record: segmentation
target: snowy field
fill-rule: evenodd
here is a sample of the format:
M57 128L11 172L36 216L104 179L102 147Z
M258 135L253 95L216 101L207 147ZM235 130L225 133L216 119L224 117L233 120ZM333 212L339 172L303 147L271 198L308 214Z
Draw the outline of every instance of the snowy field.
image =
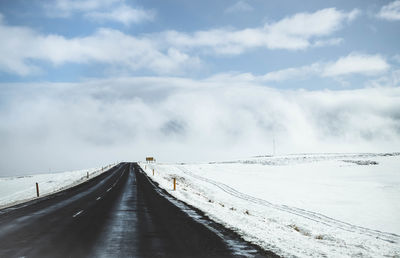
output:
M400 153L389 154L312 154L266 157L258 157L228 162L219 162L199 164L140 164L149 176L175 197L203 211L211 218L238 232L246 239L278 254L287 257L353 257L357 256L368 257L400 257ZM177 191L172 191L172 177L177 178Z
M81 170L56 173L41 174L24 176L10 177L0 177L0 209L37 198L36 195L36 183L39 183L40 197L42 197L75 186L87 180L87 173L89 173L89 179L99 175L114 165L107 165L104 169L100 168L87 169Z

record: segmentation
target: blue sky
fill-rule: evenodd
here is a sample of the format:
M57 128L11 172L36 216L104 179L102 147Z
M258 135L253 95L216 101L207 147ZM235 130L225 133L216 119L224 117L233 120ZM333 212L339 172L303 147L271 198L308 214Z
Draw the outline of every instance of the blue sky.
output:
M393 151L400 147L399 95L400 73L400 1L278 1L244 0L200 1L57 0L40 1L17 0L0 2L0 135L1 173L7 174L30 170L65 169L101 164L108 160L140 159L144 152L153 153L168 161L221 159L269 153L272 139L276 138L282 153L298 152ZM28 159L30 165L19 165L19 158Z
M331 76L304 75L299 79L288 75L278 80L264 80L265 84L275 87L317 89L324 88L334 89L346 87L361 88L370 80L398 68L399 59L398 47L400 43L398 17L386 17L384 11L398 12L398 2L384 1L309 1L298 3L291 1L209 1L194 2L180 1L125 1L121 0L77 1L37 1L15 0L0 3L1 25L5 42L12 47L11 37L16 34L16 30L23 30L25 42L19 42L22 53L12 55L2 54L9 62L1 66L0 80L5 82L32 81L74 82L87 78L101 78L115 76L157 76L162 75L197 78L205 78L221 73L250 73L256 77L291 68L296 69L314 64L330 65L347 56L363 57L362 63L372 68ZM54 48L53 53L43 53L47 50L30 46L34 42L45 41ZM73 42L82 42L90 40L85 48L96 48L102 55L83 49L73 49ZM163 64L154 64L152 60L157 55L165 59ZM147 48L132 44L133 40L153 46ZM76 57L57 55L62 51L69 52ZM116 57L122 53L133 53L131 57ZM6 67L19 62L23 67L14 68ZM108 36L100 35L102 30L109 30ZM117 53L109 48L114 47L122 51ZM113 42L116 33L121 39Z

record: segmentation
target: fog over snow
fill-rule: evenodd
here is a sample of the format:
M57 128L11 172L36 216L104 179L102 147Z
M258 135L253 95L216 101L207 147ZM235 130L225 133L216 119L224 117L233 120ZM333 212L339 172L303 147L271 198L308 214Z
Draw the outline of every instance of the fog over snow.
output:
M0 3L0 157L0 176L5 176L94 167L123 160L141 160L147 155L153 155L162 161L208 161L240 158L273 153L273 141L277 153L342 152L395 152L400 150L400 74L399 1L354 1L350 3L309 1L304 4L287 1L208 1L193 3L178 0L169 2L112 0L30 1L17 0Z

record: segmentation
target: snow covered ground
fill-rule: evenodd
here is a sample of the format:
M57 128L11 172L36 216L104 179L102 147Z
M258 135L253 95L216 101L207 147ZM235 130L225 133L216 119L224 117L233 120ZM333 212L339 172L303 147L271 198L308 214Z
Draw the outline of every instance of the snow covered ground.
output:
M99 168L88 169L56 173L41 174L25 176L7 177L0 178L0 209L37 198L36 195L36 181L39 185L40 197L48 195L74 186L87 180L87 174L89 171L89 179L99 175L114 165L108 165L103 168L105 169Z
M258 157L235 161L198 164L140 164L149 176L175 197L203 211L211 218L238 232L246 239L278 254L287 257L352 257L356 256L369 257L400 257L400 153L390 153L388 154L310 154L267 157ZM172 180L177 177L177 191L172 191ZM154 167L155 173L154 177L152 171Z

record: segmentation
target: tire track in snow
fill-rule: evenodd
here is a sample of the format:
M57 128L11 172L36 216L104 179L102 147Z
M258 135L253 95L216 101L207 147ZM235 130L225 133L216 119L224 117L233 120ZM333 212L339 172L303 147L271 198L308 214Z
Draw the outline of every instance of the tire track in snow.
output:
M322 214L298 208L285 205L280 205L271 203L271 202L242 193L231 187L223 183L210 179L197 175L182 167L176 166L177 168L185 174L194 178L213 185L217 187L223 191L237 198L257 204L268 207L273 208L278 210L296 215L315 222L323 224L327 226L332 227L339 228L346 231L370 236L392 243L398 243L400 239L400 236L392 233L383 232L358 226L345 222L331 218Z

